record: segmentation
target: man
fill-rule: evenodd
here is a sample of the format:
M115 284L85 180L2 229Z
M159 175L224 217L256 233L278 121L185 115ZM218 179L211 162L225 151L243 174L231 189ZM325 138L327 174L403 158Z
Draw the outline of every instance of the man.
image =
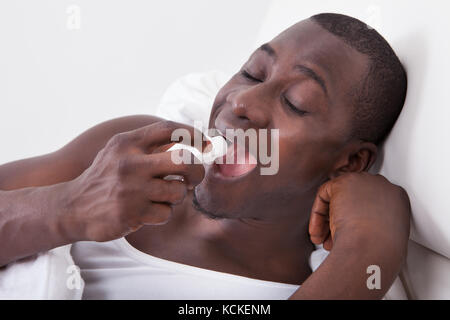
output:
M152 256L165 272L174 266L191 274L199 273L236 279L257 279L265 284L291 284L291 298L305 299L324 298L381 298L388 290L404 261L409 231L409 201L405 192L382 177L366 173L376 159L377 146L389 132L402 108L406 92L406 75L397 57L385 40L374 30L354 18L335 14L320 14L298 23L256 50L238 73L217 94L210 117L210 127L221 129L279 129L279 172L275 175L262 176L254 167L237 176L228 174L226 165L173 164L170 153L160 151L169 143L172 130L183 127L193 132L192 128L148 116L135 116L112 120L92 128L55 153L4 165L0 171L0 216L1 266L40 251L75 242L73 253L86 281L86 298L129 297L139 291L142 298L157 296L159 290L176 298L193 296L197 282L176 281L173 273L164 285L156 285L158 279L168 279L146 259ZM313 274L307 261L314 249L313 244L323 244L331 253ZM370 290L367 285L367 267L377 265L382 272L380 289ZM167 181L161 178L172 174L184 175L184 181ZM241 287L238 282L229 293L230 298L236 297ZM213 288L201 287L213 299L215 282L211 279ZM119 245L129 251L115 251L116 239L122 239ZM147 284L156 269L160 275Z

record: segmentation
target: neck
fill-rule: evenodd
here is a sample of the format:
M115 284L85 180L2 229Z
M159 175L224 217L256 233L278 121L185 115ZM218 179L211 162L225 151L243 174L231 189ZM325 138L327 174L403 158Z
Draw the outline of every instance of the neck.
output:
M182 219L183 229L198 238L202 243L206 243L217 252L241 265L251 269L263 269L270 273L279 273L290 272L294 269L299 271L296 275L297 279L308 276L310 272L308 264L308 259L314 248L309 239L308 230L308 222L309 212L302 213L298 211L289 219L285 214L283 219L267 220L245 219L211 219L194 209L190 202L186 201L184 208L184 219ZM299 217L307 217L299 221Z
M188 196L182 204L176 207L171 219L167 224L159 226L147 226L127 236L127 240L135 247L142 251L161 258L208 269L259 279L287 283L300 284L310 275L311 271L307 260L314 248L308 237L307 226L307 218L310 213L296 209L296 219L288 219L286 215L273 221L249 219L220 219L214 220L205 216L192 206L192 197ZM306 217L300 222L298 217Z

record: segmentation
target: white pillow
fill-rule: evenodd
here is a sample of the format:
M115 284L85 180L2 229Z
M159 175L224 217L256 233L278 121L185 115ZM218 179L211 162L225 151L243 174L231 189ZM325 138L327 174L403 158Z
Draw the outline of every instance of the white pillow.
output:
M195 121L200 121L203 128L208 128L209 115L216 95L219 90L231 77L218 70L214 70L204 73L192 73L181 77L173 82L165 91L157 108L156 115L165 119L193 125Z

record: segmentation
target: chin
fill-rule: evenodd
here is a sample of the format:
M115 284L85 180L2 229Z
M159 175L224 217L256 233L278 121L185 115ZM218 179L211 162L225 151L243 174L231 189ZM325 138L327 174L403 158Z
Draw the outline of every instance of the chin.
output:
M205 179L194 189L193 196L193 204L196 209L210 218L221 219L234 219L241 218L245 213L247 207L248 209L248 198L251 196L242 191L243 189L236 185L231 185L217 181L214 178L210 179L210 175L206 171Z
M220 166L214 164L205 167L205 175L203 181L194 189L194 207L199 211L210 217L233 219L238 219L247 218L258 219L267 207L267 200L272 204L273 195L272 190L268 190L264 188L271 185L268 176L259 176L259 171L254 168L244 174L233 176L225 176L221 170Z

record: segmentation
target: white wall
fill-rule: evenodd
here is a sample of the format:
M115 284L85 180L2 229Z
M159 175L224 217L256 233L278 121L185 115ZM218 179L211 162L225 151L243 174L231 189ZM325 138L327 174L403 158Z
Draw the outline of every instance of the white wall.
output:
M270 0L188 0L162 0L158 1L130 0L1 0L0 8L0 163L53 151L66 143L87 128L107 119L130 114L151 114L165 88L176 78L187 73L217 69L230 73L236 70L245 60L252 51L259 28ZM77 8L80 12L78 21Z

